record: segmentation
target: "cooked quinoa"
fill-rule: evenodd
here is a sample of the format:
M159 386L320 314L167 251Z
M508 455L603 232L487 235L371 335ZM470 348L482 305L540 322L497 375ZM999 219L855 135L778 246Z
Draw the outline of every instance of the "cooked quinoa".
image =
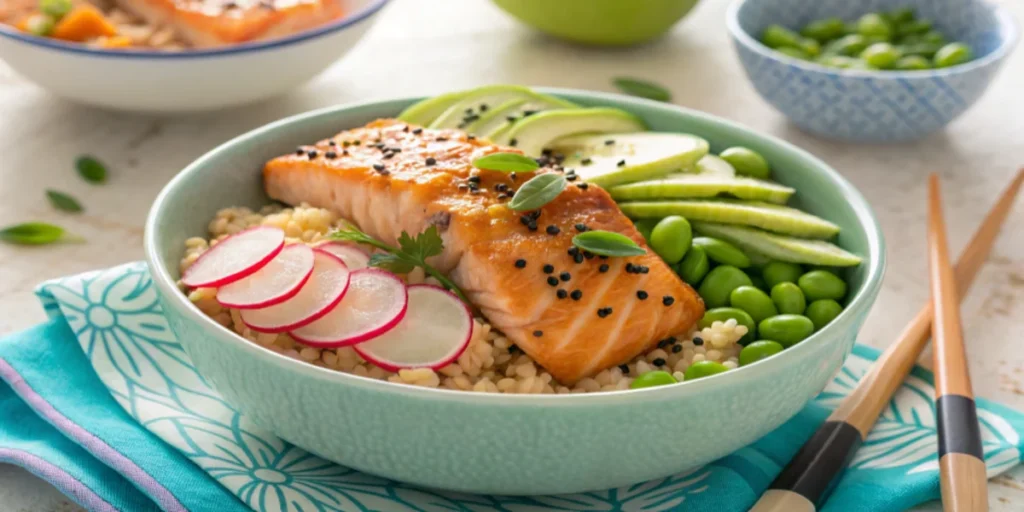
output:
M693 363L706 360L720 362L728 369L736 369L741 346L738 342L748 330L732 319L660 341L656 348L623 365L604 370L592 377L582 379L570 387L562 385L482 318L475 318L473 337L466 351L455 362L436 371L426 368L401 370L397 373L384 370L362 359L353 348L323 349L305 346L285 334L258 333L245 326L238 311L224 308L216 301L214 288L200 288L191 291L187 297L203 312L248 340L269 349L316 366L396 383L470 391L505 393L560 394L620 390L628 389L635 376L653 370L669 371L678 381L684 381L684 371ZM329 211L303 205L296 208L264 207L258 213L242 206L220 210L208 226L209 239L196 237L185 240L186 251L179 268L183 272L208 248L227 236L257 225L275 226L285 231L286 243L314 243L326 238L328 233L339 226L341 219ZM403 277L409 283L437 283L418 268Z

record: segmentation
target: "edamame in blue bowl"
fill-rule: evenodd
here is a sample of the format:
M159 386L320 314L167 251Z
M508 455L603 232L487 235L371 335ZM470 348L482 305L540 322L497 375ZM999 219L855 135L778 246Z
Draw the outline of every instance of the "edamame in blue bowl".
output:
M778 186L796 189L789 204L839 227L835 244L863 260L844 274L843 310L807 338L785 314L771 315L760 295L708 285L707 294L727 294L730 306L762 319L781 318L763 328L791 346L780 352L762 344L749 353L750 364L722 373L694 376L691 382L606 392L557 395L479 393L395 383L311 364L245 339L197 307L177 287L187 240L207 236L217 212L228 206L247 207L251 215L273 216L275 212L258 213L268 202L259 171L269 159L296 152L296 147L378 119L395 117L419 99L401 99L336 107L285 119L236 138L196 161L170 182L155 203L147 223L146 252L171 327L201 371L232 405L277 435L323 457L359 470L418 485L469 492L501 494L551 494L608 488L664 476L714 460L748 444L791 417L822 388L840 366L879 290L884 266L884 250L880 230L864 198L824 162L784 142L708 115L669 105L615 95L565 90L537 90L580 108L597 107L623 110L653 131L695 134L707 141L710 151L742 168L752 157L726 148L740 147L764 158ZM806 298L837 295L829 269L800 268L800 275L765 268L743 274L795 285ZM495 442L516 431L531 437L510 449ZM699 240L686 248L715 252L714 241ZM718 269L727 267L729 252L718 248ZM726 239L697 226L697 238ZM663 221L670 235L678 221ZM803 317L813 325L815 317L805 308ZM703 442L676 442L672 440L699 439ZM320 222L310 214L303 222ZM819 320L835 312L823 310ZM617 450L594 449L617 445Z

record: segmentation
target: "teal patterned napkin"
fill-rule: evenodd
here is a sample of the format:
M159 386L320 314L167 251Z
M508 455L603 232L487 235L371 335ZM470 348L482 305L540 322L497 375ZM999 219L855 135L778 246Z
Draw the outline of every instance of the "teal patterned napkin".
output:
M251 423L225 402L200 376L168 328L144 263L133 263L114 268L55 280L42 284L37 292L51 321L0 341L0 419L0 461L22 465L45 478L89 510L243 511L467 511L480 512L585 511L746 511L789 459L865 372L879 353L858 345L830 385L796 417L755 443L706 466L661 479L615 489L573 495L520 497L467 495L422 489L364 474L311 455ZM857 455L824 510L833 511L901 510L939 496L931 373L917 367L904 384ZM978 404L989 476L1004 472L1020 462L1024 414L981 399Z

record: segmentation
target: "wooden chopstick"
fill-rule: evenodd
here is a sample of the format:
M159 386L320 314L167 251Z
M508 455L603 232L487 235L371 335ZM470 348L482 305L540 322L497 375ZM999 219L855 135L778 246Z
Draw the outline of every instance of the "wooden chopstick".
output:
M869 433L880 414L912 368L926 345L930 332L932 316L930 301L920 311L900 335L877 360L869 371L786 466L751 511L758 512L785 512L814 511L821 503L838 475ZM956 269L957 287L965 294L970 288L978 271L985 261L1024 181L1024 169L1021 169L990 210L959 259Z
M958 291L949 258L945 224L942 209L940 185L938 175L932 174L929 180L929 268L933 314L933 344L935 375L936 409L941 493L944 511L971 512L988 510L987 481L980 431L963 340Z

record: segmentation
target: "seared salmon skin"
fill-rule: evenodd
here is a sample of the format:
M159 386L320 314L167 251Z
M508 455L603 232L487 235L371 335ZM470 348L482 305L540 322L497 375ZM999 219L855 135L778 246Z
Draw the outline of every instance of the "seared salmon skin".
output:
M414 235L436 225L444 242L444 251L429 262L455 282L491 324L566 386L609 367L625 363L667 337L689 331L703 314L705 306L697 293L685 283L650 249L642 256L606 258L579 250L572 245L573 235L590 229L622 233L647 249L643 237L602 188L575 180L551 202L532 212L515 212L507 206L516 189L537 173L570 172L555 165L522 174L475 169L471 162L489 153L517 150L498 146L456 130L429 130L392 120L379 120L269 161L264 168L264 185L269 197L290 204L306 203L334 211L378 239L393 245L403 231Z
M282 37L320 25L341 17L343 13L340 0L115 0L119 6L155 26L170 26L181 37L196 47L213 47Z

